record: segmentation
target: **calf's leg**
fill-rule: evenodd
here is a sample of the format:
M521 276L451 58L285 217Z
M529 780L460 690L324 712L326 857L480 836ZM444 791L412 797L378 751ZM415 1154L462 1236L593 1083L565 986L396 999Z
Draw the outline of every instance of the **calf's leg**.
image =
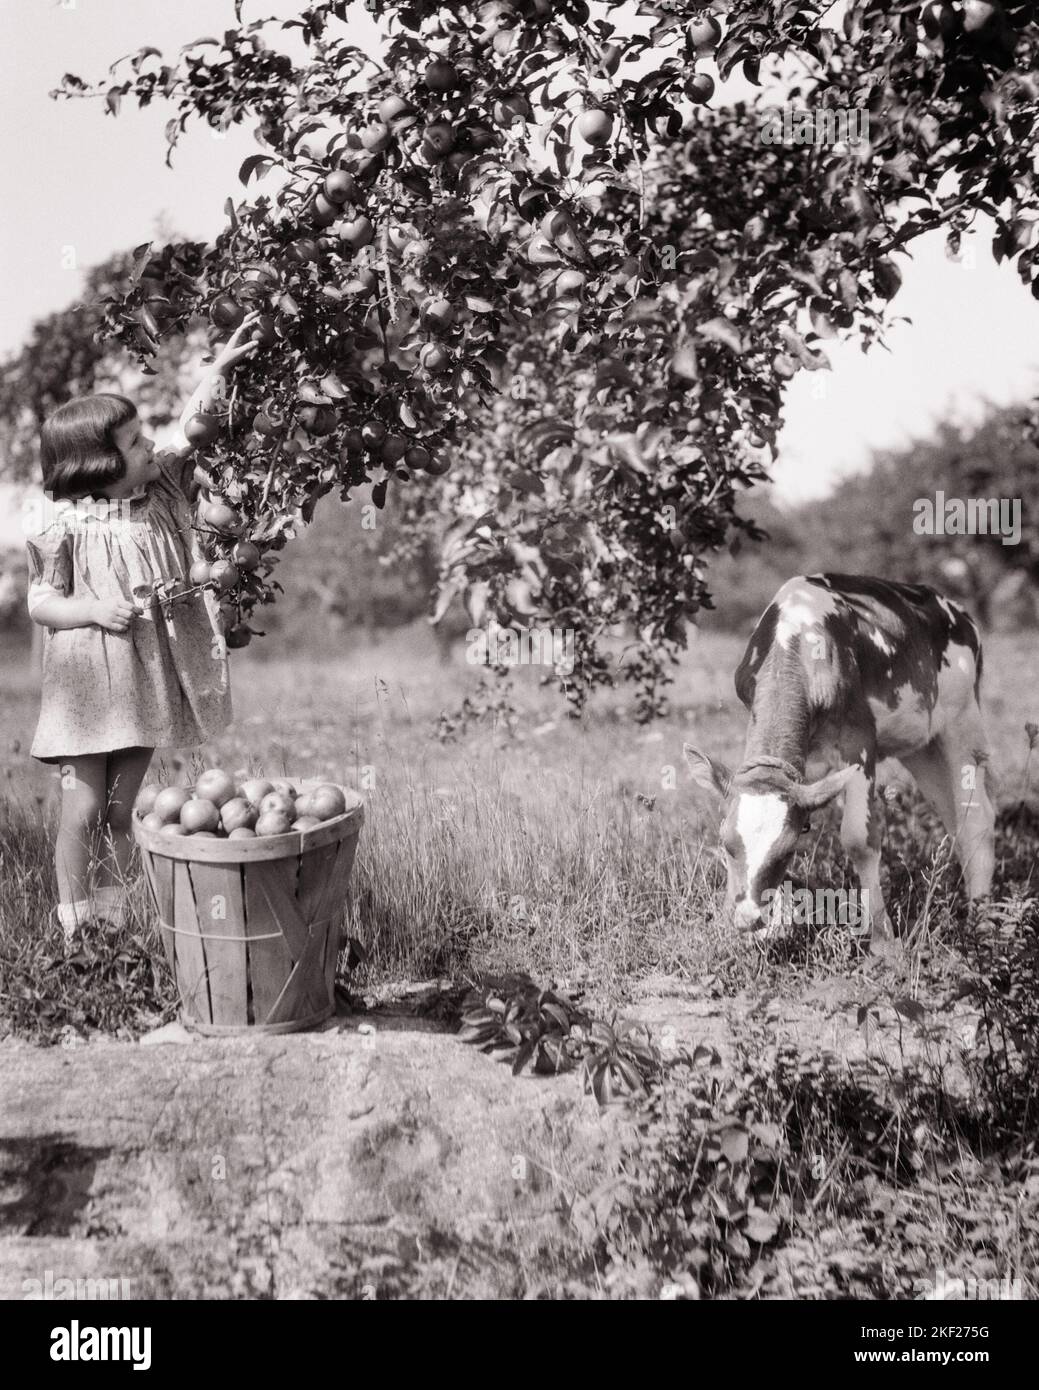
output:
M864 896L865 918L871 935L891 940L893 932L884 901L880 875L881 848L883 832L882 806L875 792L875 779L863 767L849 780L845 789L840 835L843 847L857 873Z
M953 843L969 897L973 899L985 897L990 894L994 867L994 809L986 787L987 749L979 712L978 717L963 722L954 735L946 734L937 737L916 754L905 756L902 760L915 779L922 793L934 807Z

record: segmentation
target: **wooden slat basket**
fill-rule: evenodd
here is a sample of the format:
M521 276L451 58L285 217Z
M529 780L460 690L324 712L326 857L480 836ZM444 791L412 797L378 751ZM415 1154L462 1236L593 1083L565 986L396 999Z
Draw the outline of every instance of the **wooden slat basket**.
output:
M347 812L307 831L233 840L202 837L172 837L145 828L135 812L133 830L159 920L160 931L181 998L183 1022L206 1035L292 1032L316 1026L334 1013L334 977L340 942L336 922L342 913L365 812L357 792L343 786ZM288 779L300 791L318 784Z

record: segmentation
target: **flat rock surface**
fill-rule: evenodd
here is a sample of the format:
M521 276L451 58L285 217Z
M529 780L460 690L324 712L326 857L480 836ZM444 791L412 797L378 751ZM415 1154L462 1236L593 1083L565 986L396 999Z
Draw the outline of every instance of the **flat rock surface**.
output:
M0 1050L0 1299L20 1299L48 1286L55 1297L74 1295L60 1280L119 1281L114 1296L146 1298L524 1297L538 1294L538 1248L565 1235L564 1200L596 1164L605 1125L574 1077L513 1079L509 1068L420 1019L374 1013L336 1021L323 1031L275 1036L155 1042L148 1046L108 1041L44 1049L8 1040Z
M623 1106L601 1112L574 1076L513 1078L509 1067L461 1043L446 1028L435 985L426 983L309 1033L206 1039L170 1023L136 1043L100 1040L44 1049L9 1039L0 1044L0 1298L50 1297L197 1298L503 1298L559 1296L560 1287L596 1297L594 1274L573 1280L580 1258L566 1216L569 1201L598 1183L610 1130L625 1118ZM976 1019L962 1005L947 1011L933 1002L916 1019L905 999L864 979L816 979L797 999L772 997L765 989L720 999L708 984L658 976L640 982L622 1015L647 1025L663 1050L709 1045L730 1065L751 1034L806 1051L831 1052L844 1065L866 1062L882 1076L911 1067L939 1070L947 1088L963 1082L962 1055L971 1046Z
M730 1062L749 1021L764 1025L776 1046L793 1045L801 1052L831 1053L840 1065L871 1064L881 1075L913 1068L941 1079L946 1091L961 1092L968 1088L963 1063L976 1044L980 1014L963 999L950 1006L937 999L911 1000L903 990L860 977L831 976L813 979L795 996L762 989L716 998L705 985L679 981L666 976L650 976L638 984L623 1016L647 1026L666 1053L670 1045L692 1050L701 1045L716 1048L724 1064Z

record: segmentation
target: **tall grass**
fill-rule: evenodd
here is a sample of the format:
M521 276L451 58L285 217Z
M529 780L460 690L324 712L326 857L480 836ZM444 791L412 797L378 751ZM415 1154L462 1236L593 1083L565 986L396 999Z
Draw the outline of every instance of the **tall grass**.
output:
M846 931L836 927L779 942L764 956L735 937L721 910L722 875L710 831L684 779L680 747L685 738L732 761L739 757L746 717L728 690L742 642L714 635L697 642L678 673L671 716L647 732L630 723L623 691L599 693L580 725L567 719L559 696L538 686L536 671L516 673L516 731L477 726L447 745L433 737L439 713L456 705L477 677L461 663L441 668L424 636L405 635L345 660L277 662L236 652L232 675L236 724L205 749L157 756L149 776L190 782L204 764L265 775L319 775L356 784L366 798L366 819L345 918L349 931L366 946L374 978L467 977L482 971L525 970L541 978L588 980L604 1005L621 1000L636 977L655 970L694 979L721 972L732 988L764 970L779 978L852 968L858 957ZM57 805L48 770L26 758L36 712L32 683L14 675L0 738L0 786L6 785L0 824L0 1016L33 1033L40 1000L48 998L64 955L53 919L53 843ZM888 820L889 906L913 945L906 976L942 955L966 912L939 828L914 793L896 793ZM1021 728L1034 713L1023 661L1006 641L986 662L990 685L998 691L999 717L990 718L1007 798L1017 806L1026 751ZM1034 876L1036 834L1026 807L1000 836L999 886L1025 893ZM830 820L794 867L794 884L852 885ZM133 914L126 935L109 944L137 961L161 956L146 888L135 863L128 886ZM135 998L125 1025L172 1008L172 987L158 964L154 997Z

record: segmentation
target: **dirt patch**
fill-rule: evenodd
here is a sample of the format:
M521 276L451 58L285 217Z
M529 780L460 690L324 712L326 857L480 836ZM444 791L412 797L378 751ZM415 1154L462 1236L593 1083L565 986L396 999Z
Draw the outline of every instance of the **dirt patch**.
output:
M799 995L782 995L766 987L724 998L713 992L710 984L685 983L660 975L647 978L634 988L624 1015L647 1025L664 1052L681 1046L690 1051L701 1045L716 1049L727 1064L748 1020L766 1024L776 1045L793 1044L805 1052L828 1053L844 1064L871 1062L880 1070L898 1073L910 1068L940 1080L948 1094L966 1095L968 1084L963 1063L975 1044L979 1013L962 1000L950 1006L945 997L924 995L912 999L884 976L836 975L810 980Z
M0 1297L20 1298L33 1280L105 1278L127 1281L129 1298L514 1297L537 1293L538 1253L565 1239L564 1201L597 1162L605 1126L593 1101L582 1097L573 1077L513 1079L508 1069L406 1012L377 1010L315 1033L143 1047L113 1041L44 1050L9 1041L3 1045L0 1237Z

